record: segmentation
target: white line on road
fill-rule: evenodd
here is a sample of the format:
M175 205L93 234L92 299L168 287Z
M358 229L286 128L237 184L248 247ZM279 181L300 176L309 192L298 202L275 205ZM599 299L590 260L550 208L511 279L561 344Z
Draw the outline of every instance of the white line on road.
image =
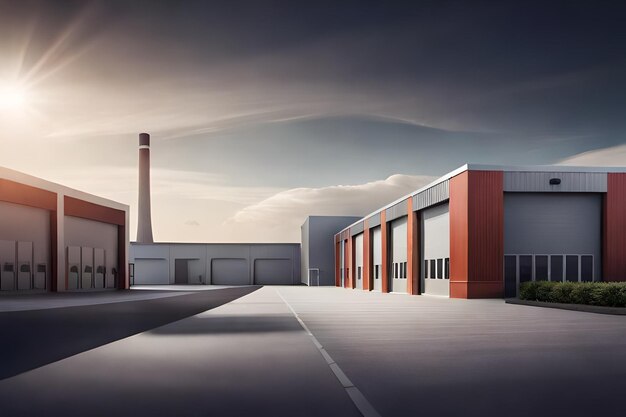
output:
M328 364L330 368L344 388L346 392L361 414L365 417L381 417L381 416L361 392L351 381L332 358L330 355L319 342L296 312L283 296L277 288L276 290L277 294L290 310L307 334L311 337L312 341Z

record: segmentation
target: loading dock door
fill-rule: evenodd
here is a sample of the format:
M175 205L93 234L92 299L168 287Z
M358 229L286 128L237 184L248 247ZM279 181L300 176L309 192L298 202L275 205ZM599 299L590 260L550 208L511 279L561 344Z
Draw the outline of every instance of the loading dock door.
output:
M407 293L407 216L391 222L391 239L392 245L391 250L392 254L391 259L391 265L389 269L389 291Z
M354 237L355 263L355 289L363 289L363 232Z
M254 262L254 283L258 285L292 285L292 261L289 259L256 259Z
M445 296L449 296L449 265L450 249L449 204L446 203L423 210L421 224L421 292L425 294Z
M513 274L512 257L516 257L517 263L516 268L517 282L522 282L535 280L574 281L599 280L601 275L601 258L602 196L598 193L520 193L506 192L504 196L504 221L505 289L506 296L513 294L511 287ZM582 273L583 259L585 263L585 274ZM507 273L507 262L510 269Z
M211 283L215 285L250 285L250 276L247 259L243 258L214 258L211 262Z
M134 269L134 285L151 284L170 284L170 274L168 262L164 259L135 258ZM113 285L114 277L112 271L108 271L107 278L107 287L112 289Z

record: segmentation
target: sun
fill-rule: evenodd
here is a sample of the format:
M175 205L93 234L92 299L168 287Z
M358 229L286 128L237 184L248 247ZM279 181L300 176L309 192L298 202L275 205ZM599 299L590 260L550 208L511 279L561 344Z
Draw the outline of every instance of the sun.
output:
M18 84L7 84L5 85L0 85L0 111L15 111L24 109L27 104L28 93L25 87Z

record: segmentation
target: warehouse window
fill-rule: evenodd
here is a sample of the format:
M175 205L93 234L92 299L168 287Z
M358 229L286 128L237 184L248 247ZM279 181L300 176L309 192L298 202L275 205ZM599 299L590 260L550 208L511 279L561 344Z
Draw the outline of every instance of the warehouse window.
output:
M394 278L398 278L398 264L396 263L393 264L394 272Z
M430 277L431 279L435 279L436 277L436 262L433 258L433 260L430 260Z
M361 280L362 276L362 267L359 266L357 270L357 279L360 280Z
M552 255L550 261L550 281L563 282L563 255Z
M589 255L581 255L581 281L589 282L593 280L593 256Z
M548 281L548 255L535 255L535 281Z
M441 258L437 259L437 279L443 279L443 260L444 259Z
M408 277L407 268L407 262L405 262L403 263L404 267L404 278L407 278Z
M532 281L532 255L519 255L519 280L521 284L521 282Z
M380 265L375 265L374 272L374 277L375 279L379 279L379 269Z
M428 272L429 268L429 262L428 260L424 260L424 275L422 275L426 278L430 277L429 276Z
M449 279L450 277L450 260L449 258L445 258L445 273L444 277L445 279Z
M579 257L575 255L566 255L566 271L565 273L566 277L566 281L574 282L578 282L579 272L579 264L578 266Z

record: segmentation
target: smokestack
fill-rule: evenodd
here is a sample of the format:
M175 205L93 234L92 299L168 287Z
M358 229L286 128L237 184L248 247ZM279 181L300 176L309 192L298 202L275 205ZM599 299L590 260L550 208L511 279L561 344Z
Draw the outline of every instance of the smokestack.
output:
M153 243L153 237L151 219L151 205L150 182L150 135L146 133L139 133L139 180L138 203L138 222L137 237L136 241L139 243Z

